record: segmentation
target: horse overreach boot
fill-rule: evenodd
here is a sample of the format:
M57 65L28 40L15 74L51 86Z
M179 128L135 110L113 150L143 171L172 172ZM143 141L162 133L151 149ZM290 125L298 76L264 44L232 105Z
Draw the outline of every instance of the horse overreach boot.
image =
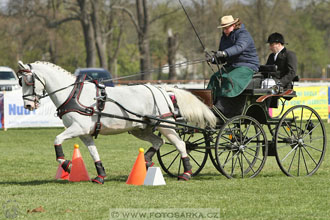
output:
M192 173L192 167L190 163L190 158L188 157L183 157L185 158L181 158L183 163L184 171L184 173L180 176L178 176L178 180L188 181L191 177Z
M65 171L69 173L70 173L72 164L73 163L69 160L65 160L61 165L61 166L63 169Z
M103 166L101 161L97 161L96 163L95 161L95 165L98 175L98 176L93 179L92 180L93 183L104 184L104 179L106 176L105 170Z
M151 147L150 147L147 152L146 152L144 156L145 158L146 167L148 170L148 168L153 166L154 164L154 162L152 162L152 158L157 151L155 148Z

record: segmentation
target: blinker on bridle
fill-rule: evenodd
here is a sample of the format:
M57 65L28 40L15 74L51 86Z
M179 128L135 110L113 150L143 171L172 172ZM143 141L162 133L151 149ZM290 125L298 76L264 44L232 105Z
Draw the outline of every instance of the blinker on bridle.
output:
M19 76L19 85L22 86L22 80L24 80L25 84L28 86L33 86L33 90L32 94L27 94L22 96L24 101L25 100L32 101L32 102L39 103L40 98L44 97L45 95L45 85L40 79L33 71L26 69L21 69L23 70L19 70L17 75L21 74L21 76ZM44 86L43 93L42 95L37 94L35 90L35 81L36 79ZM35 97L34 99L28 98L26 98L30 96L34 96Z

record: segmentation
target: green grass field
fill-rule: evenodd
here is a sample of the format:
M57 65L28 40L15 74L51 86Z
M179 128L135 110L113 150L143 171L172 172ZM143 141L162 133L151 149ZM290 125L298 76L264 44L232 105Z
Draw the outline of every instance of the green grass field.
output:
M103 163L108 175L105 185L97 185L90 182L83 182L75 183L54 179L58 165L55 159L55 154L53 145L54 137L63 130L58 128L54 129L44 128L46 129L10 129L6 131L0 130L1 165L0 170L0 190L1 196L0 219L18 218L35 219L110 219L109 209L114 208L154 208L158 209L167 208L192 208L196 211L200 208L217 208L220 212L220 219L330 219L330 172L329 151L327 151L325 158L319 170L311 177L290 178L285 176L278 167L274 157L268 157L265 166L259 175L252 179L228 179L221 175L209 160L199 175L188 182L180 182L165 175L166 186L134 186L125 184L127 178L138 154L138 148L143 147L147 149L149 144L141 141L128 134L124 134L113 136L99 136L96 142ZM64 142L63 147L66 158L72 158L73 144L79 144L81 153L90 176L96 177L96 169L87 149L79 139L75 139ZM42 212L31 212L34 208L42 207ZM330 125L326 123L326 129L330 131ZM155 158L156 167L160 165Z

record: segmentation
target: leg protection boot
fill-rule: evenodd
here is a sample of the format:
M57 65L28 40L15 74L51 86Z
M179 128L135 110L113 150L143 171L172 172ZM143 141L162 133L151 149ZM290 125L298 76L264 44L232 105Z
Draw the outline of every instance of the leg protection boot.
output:
M152 162L152 158L157 151L155 148L151 147L147 150L147 151L144 156L145 156L146 167L148 170L148 168L153 166L155 164Z
M180 177L179 175L178 180L182 180L187 181L191 178L192 172L192 167L190 163L190 158L188 157L183 157L185 158L181 158L183 163L184 171L184 172Z
M100 184L104 184L104 178L106 177L106 173L101 161L97 161L96 163L95 161L95 165L98 175L98 176L93 179L92 178L92 182Z

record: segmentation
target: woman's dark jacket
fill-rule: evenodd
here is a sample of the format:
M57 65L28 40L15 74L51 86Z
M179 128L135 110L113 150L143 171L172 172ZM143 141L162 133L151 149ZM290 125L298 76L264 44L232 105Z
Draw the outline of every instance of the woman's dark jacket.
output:
M226 62L227 60L227 66L231 66L235 68L237 67L244 66L251 68L253 71L257 72L259 67L259 60L255 46L254 42L250 34L245 28L244 24L242 24L241 27L231 32L229 36L223 34L220 40L219 49L221 51L225 51L227 55Z

